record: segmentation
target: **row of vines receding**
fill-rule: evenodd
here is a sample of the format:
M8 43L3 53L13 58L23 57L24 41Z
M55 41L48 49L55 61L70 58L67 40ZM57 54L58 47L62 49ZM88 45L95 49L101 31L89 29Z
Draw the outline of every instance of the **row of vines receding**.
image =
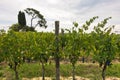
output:
M81 26L76 22L73 23L73 27L70 29L66 29L62 30L62 34L61 32L57 37L58 37L58 41L55 40L56 38L55 34L51 32L26 32L15 32L11 30L6 33L4 32L0 32L0 62L5 61L12 70L14 70L15 74L16 80L19 80L19 74L18 72L19 66L26 62L37 61L39 61L42 65L42 74L43 80L45 80L45 65L49 60L57 58L56 57L56 56L60 58L60 60L69 60L70 64L71 62L72 70L72 74L73 80L77 80L75 78L75 71L77 60L78 62L81 57L83 62L84 62L85 58L89 56L91 57L94 62L98 62L102 70L101 73L103 80L105 80L105 72L107 68L107 67L111 65L113 60L119 57L120 45L120 35L118 34L112 33L112 28L113 30L114 26L106 27L107 21L112 18L110 17L105 19L96 25L93 30L89 33L87 33L87 31L91 25L98 17L93 17L91 19ZM56 45L59 50L56 55Z

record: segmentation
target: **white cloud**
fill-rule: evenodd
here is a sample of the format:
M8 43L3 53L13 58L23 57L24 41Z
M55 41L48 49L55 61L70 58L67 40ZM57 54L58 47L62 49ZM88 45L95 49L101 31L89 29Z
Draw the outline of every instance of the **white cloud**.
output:
M60 24L62 28L68 28L68 26L72 26L72 22L75 21L79 22L80 24L83 23L90 18L94 16L100 16L100 20L99 18L95 23L96 23L105 18L111 16L113 17L111 21L110 22L110 26L111 24L120 25L120 19L119 21L120 15L119 16L120 12L120 0L11 0L13 1L7 0L1 0L0 3L0 25L3 26L10 25L14 23L17 23L17 15L19 10L24 10L24 9L29 7L34 8L40 11L45 17L47 20L49 29L45 31L53 30L54 28L54 22L55 20L59 20L61 24ZM30 21L28 20L28 25ZM30 18L26 18L28 19Z

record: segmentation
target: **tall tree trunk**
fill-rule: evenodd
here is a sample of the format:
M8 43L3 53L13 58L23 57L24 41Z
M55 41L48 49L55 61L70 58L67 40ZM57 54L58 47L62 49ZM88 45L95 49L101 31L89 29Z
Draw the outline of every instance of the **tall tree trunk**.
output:
M102 80L105 80L105 75L106 77L105 73L107 66L107 64L105 63L102 70Z
M41 61L42 65L42 80L45 80L45 69L43 61L42 63Z
M73 80L77 80L75 78L75 64L73 62L72 67L72 74Z
M15 65L14 66L15 78L16 80L20 80L19 79L17 68L18 63L16 62L14 62Z

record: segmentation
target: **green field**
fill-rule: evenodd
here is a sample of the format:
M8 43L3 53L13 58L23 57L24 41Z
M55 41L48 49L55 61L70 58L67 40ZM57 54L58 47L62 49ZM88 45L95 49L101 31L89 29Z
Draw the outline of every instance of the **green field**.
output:
M101 74L101 70L99 66L99 65L91 63L77 63L76 68L76 76L80 76L82 77L89 78L91 80L102 80ZM27 63L23 64L23 65L19 67L18 72L19 70L19 75L21 76L18 76L22 79L23 78L30 78L42 76L41 67L42 66L38 63ZM6 65L0 65L0 78L1 76L0 80L2 80L2 78L7 78L7 80L14 80L14 71L13 71ZM114 64L108 68L106 73L107 77L119 77L120 79L120 64L118 63L116 64ZM61 63L60 68L60 72L61 76L66 77L68 77L72 75L72 69L71 64L66 63L68 64ZM55 78L55 64L51 63L52 64L46 64L45 67L45 76L47 77L51 77Z

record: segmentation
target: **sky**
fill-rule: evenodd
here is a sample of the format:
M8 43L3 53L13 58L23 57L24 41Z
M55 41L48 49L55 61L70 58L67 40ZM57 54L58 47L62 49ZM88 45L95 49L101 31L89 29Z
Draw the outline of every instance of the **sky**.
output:
M108 26L115 25L115 27L114 31L119 32L120 30L120 0L0 0L0 29L5 29L7 30L11 25L16 23L18 22L17 17L18 13L20 10L23 11L27 8L33 8L39 11L40 11L41 14L44 15L44 16L47 21L48 28L46 29L37 27L36 30L39 31L53 31L54 29L54 22L57 21L55 20L60 21L60 28L69 28L73 26L72 23L76 21L80 25L81 25L91 18L95 16L99 16L99 19L98 19L92 24L95 25L99 22L103 20L103 19L108 17L112 17L112 19L108 22ZM30 15L29 17L26 13L27 23L27 25L30 25ZM92 28L93 27L89 28L92 29Z

